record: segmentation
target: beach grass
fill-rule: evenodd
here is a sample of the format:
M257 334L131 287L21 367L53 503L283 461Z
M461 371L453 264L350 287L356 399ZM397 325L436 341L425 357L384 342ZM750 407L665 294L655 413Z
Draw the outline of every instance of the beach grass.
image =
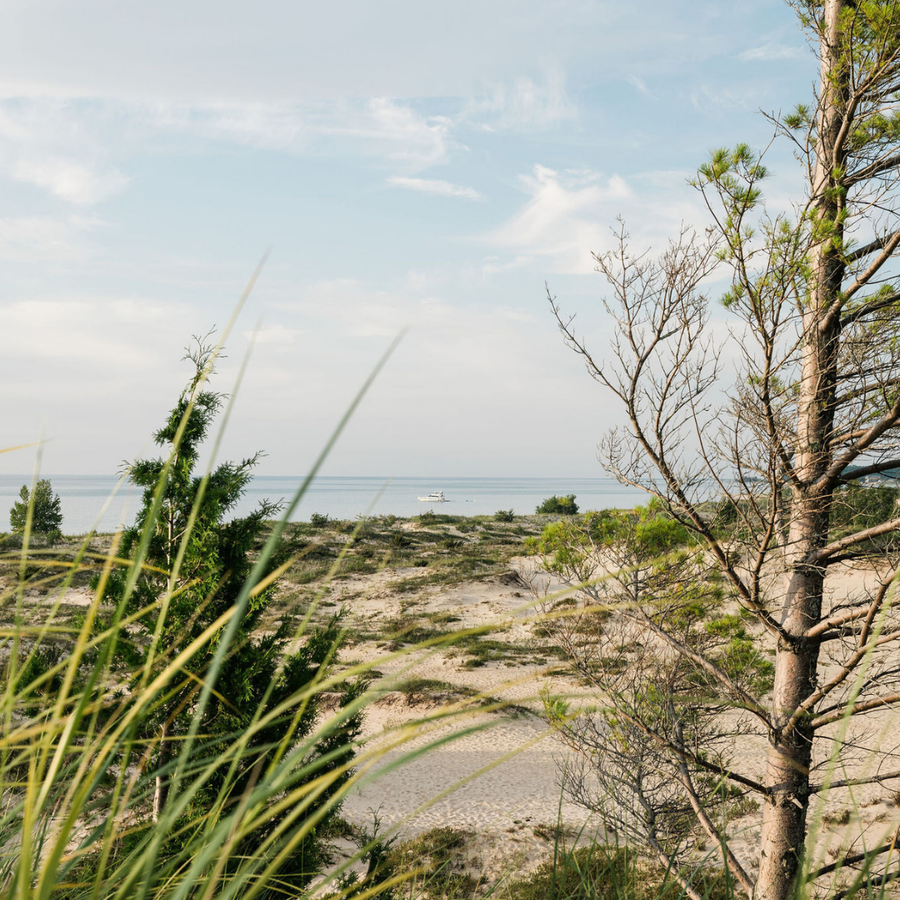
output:
M483 696L464 684L417 675L411 668L398 677L383 677L382 666L395 672L404 658L438 650L457 660L459 669L526 663L554 656L546 645L521 646L504 638L504 624L462 629L453 611L419 608L414 596L401 616L354 638L382 645L383 656L337 669L285 703L276 715L289 718L323 698L325 712L307 734L291 733L278 764L260 773L256 783L239 797L221 797L201 823L186 824L184 814L200 785L241 764L266 720L189 759L175 776L179 803L158 821L148 814L156 772L153 741L140 734L139 721L169 695L200 646L168 652L153 677L134 690L133 679L109 664L116 644L125 641L144 610L112 617L114 623L98 634L92 623L109 616L100 588L92 591L88 582L130 562L117 557L117 536L93 536L80 544L68 541L51 548L31 546L26 532L19 548L0 556L0 625L6 670L0 762L4 801L0 823L0 898L280 896L279 859L304 842L326 841L347 794L485 724L477 716L486 708L516 713L507 699ZM633 849L592 843L568 847L565 828L547 832L546 861L524 877L483 878L472 861L472 839L447 826L400 842L391 831L369 879L348 874L366 866L378 834L356 842L357 850L335 867L326 866L327 852L310 860L309 880L320 894L470 899L486 895L519 900L549 897L560 900L651 900L684 896L679 884ZM312 540L305 526L288 526L281 546L273 528L255 552L277 557L284 576L283 605L295 605L303 622L293 639L301 644L331 612L327 601L333 590L345 599L353 590L332 575L353 551L356 543ZM352 762L328 771L316 752L388 691L418 710L414 724L405 724L373 748L360 745ZM491 524L474 521L470 536L498 557L476 577L500 580L524 545L513 529L495 535ZM740 895L715 863L712 851L696 875L700 894L713 899ZM840 809L827 808L825 795L814 830L854 825L863 812L852 796ZM431 568L449 557L440 529L399 548L415 547ZM390 546L390 533L411 523L398 520L389 524L373 522L359 539L361 546ZM333 701L347 679L368 678L371 687L344 708ZM409 559L402 555L378 560L378 570L394 592L394 571ZM306 584L303 577L311 546L328 569ZM855 878L865 891L865 878L837 870L830 893L846 891ZM258 856L245 853L249 838L279 828ZM524 518L509 524L529 534L533 526ZM286 826L279 816L287 809L300 811ZM442 729L449 717L459 720L450 736ZM78 607L68 602L74 592L88 601ZM887 884L870 896L891 896ZM434 589L435 582L416 585L416 591ZM542 634L535 614L535 638Z

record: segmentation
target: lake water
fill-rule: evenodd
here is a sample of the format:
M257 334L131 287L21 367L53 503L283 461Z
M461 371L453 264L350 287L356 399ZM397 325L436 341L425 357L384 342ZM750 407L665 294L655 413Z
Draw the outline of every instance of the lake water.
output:
M454 515L492 514L501 509L511 509L517 514L531 514L543 499L553 495L575 494L580 509L629 508L647 502L647 495L638 490L623 487L610 478L419 478L319 477L311 484L292 517L296 521L308 521L312 513L326 514L332 518L353 519L358 516L390 514L407 517L429 510ZM117 487L119 480L114 476L50 475L53 490L61 497L64 534L82 534L95 527L100 531L113 531L121 523L132 524L140 503L140 492L128 484ZM290 500L304 479L300 476L256 476L233 514L240 515L251 511L261 499ZM31 475L0 475L0 531L8 528L8 513L23 484L31 484ZM441 503L420 502L417 498L441 489L449 502Z

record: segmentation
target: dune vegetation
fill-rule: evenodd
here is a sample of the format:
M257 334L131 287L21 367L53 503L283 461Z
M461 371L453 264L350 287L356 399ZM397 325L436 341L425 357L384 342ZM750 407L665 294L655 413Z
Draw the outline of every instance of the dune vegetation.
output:
M292 522L298 503L385 360L365 383L293 499L233 515L259 458L214 463L230 402L210 386L221 345L201 339L189 348L187 384L154 437L160 455L130 462L122 476L144 491L136 520L119 533L62 537L59 501L44 478L24 488L0 552L0 660L4 669L0 750L0 900L367 898L731 898L766 900L893 896L900 888L900 756L897 580L900 560L897 472L900 468L900 289L895 262L900 243L900 2L896 0L792 1L821 66L813 101L769 118L777 136L790 142L806 176L801 198L766 205L764 156L744 144L715 150L691 182L711 217L707 230L682 229L658 256L634 248L622 223L611 251L594 256L607 290L603 303L614 328L612 353L600 357L551 294L550 307L564 339L624 416L600 445L606 472L649 495L644 508L579 512L575 494L547 498L532 515L386 517ZM734 328L713 327L709 284L726 272L731 282L719 299Z
M700 573L698 543L658 506L634 511L462 517L426 512L410 520L387 516L344 521L314 514L309 522L284 522L270 505L238 520L226 515L252 469L253 459L196 472L198 449L214 427L222 400L207 385L215 353L194 347L189 383L157 435L160 459L139 461L130 471L147 492L133 527L120 534L30 539L30 525L9 537L0 572L6 677L4 701L2 897L285 897L290 896L576 898L732 897L742 894L691 809L682 809L667 837L681 867L677 873L635 842L616 755L589 740L610 726L621 751L642 746L615 724L639 694L647 704L672 661L633 629L643 607L628 593L696 589L662 606L718 649L722 664L764 703L771 688L771 647L716 583ZM881 842L897 825L896 795L836 787L818 798L814 852L835 856L862 841ZM761 808L749 795L712 776L703 786L734 851L752 871ZM874 487L851 491L835 526L841 533L887 514L897 501L893 489ZM704 511L724 541L739 533L741 517L721 503ZM836 896L860 880L854 867L834 866L827 891ZM745 758L764 750L752 741L741 748ZM566 743L576 754L557 770Z

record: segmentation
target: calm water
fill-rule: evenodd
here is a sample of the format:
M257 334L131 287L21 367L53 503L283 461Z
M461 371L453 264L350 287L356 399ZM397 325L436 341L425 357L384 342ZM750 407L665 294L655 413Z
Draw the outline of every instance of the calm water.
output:
M312 513L326 514L333 518L352 519L361 515L393 514L400 516L412 516L429 509L452 515L492 514L501 509L513 509L516 514L532 514L539 502L552 495L575 494L580 509L627 508L646 502L647 496L639 490L624 488L610 478L414 478L320 477L313 482L292 518L307 521ZM140 504L140 492L125 484L116 491L118 478L103 476L64 476L46 475L62 501L63 531L68 534L84 533L96 525L99 531L113 531L122 522L130 525ZM262 499L290 499L302 483L300 476L256 476L235 512L236 516L248 512ZM24 483L31 484L31 477L22 475L0 475L0 531L8 528L8 512ZM417 501L419 496L424 496L442 489L449 502L435 504Z

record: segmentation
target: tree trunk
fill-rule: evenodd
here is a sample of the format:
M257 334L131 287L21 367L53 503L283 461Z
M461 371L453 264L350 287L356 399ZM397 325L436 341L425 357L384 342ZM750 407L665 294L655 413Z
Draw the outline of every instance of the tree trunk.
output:
M774 731L770 738L767 760L766 785L769 793L765 800L761 845L760 866L755 895L758 900L785 900L792 896L797 875L800 870L806 834L806 823L809 795L809 772L811 757L811 735L807 726L802 723L786 738L781 735L781 728L793 711L813 691L818 652L815 647L795 648L784 641L777 651L773 706Z
M159 771L167 765L170 759L170 742L167 738L169 728L167 722L161 728L159 745L156 780L153 801L153 821L158 821L166 805L169 787L168 774L159 774Z
M847 91L847 67L842 59L840 26L844 0L825 0L821 42L820 101L816 133L816 157L811 188L813 224L817 236L810 254L809 302L803 313L804 334L798 403L791 518L786 558L787 568L781 623L788 637L780 640L776 650L772 713L765 783L768 791L764 807L759 874L754 895L757 900L788 900L794 893L802 864L809 797L809 775L813 734L806 719L786 734L784 728L796 708L815 690L819 648L817 642L804 640L808 630L820 620L825 570L809 561L827 541L832 500L831 487L820 482L830 463L837 379L840 315L826 315L839 296L845 268L841 258L843 198L834 181L844 160L838 138Z

